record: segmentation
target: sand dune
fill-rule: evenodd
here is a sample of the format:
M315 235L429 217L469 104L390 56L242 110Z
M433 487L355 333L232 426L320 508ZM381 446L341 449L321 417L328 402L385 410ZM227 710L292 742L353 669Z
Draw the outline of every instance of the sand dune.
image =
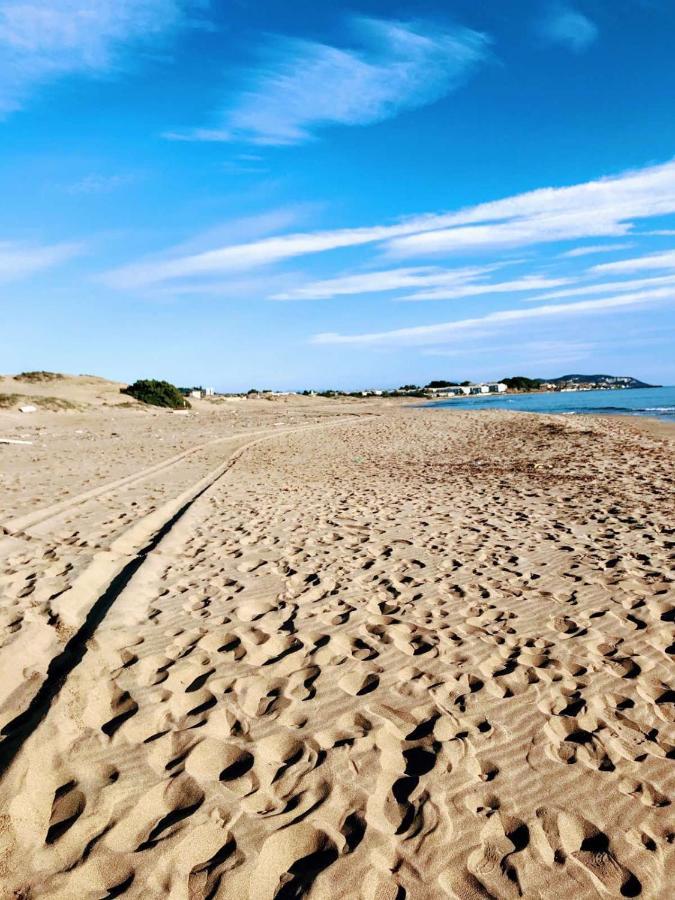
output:
M418 410L380 404L263 404L232 410L206 410L188 419L121 410L117 424L80 414L97 452L88 460L69 425L42 413L49 439L68 451L37 472L25 447L6 448L14 460L0 553L4 594L0 637L1 797L0 880L7 897L336 898L668 898L675 880L673 630L673 441L617 420Z

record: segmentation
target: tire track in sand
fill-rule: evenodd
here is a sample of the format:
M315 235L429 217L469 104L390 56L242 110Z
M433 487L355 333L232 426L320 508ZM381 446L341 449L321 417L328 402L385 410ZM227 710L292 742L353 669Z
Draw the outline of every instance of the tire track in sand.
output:
M56 518L85 502L127 487L173 467L198 452L214 445L243 438L271 433L267 430L230 435L197 445L143 469L86 491L30 513L10 519L4 525L0 524L0 530L9 535L17 535L29 528Z
M44 678L24 709L0 729L0 778L4 775L24 744L45 718L69 675L86 655L88 642L94 635L116 600L146 560L198 499L227 474L246 451L272 437L343 424L345 422L329 422L265 433L235 450L228 459L185 492L139 521L114 542L108 550L96 555L92 563L67 592L59 612L62 620L77 628L62 650L51 659ZM22 671L30 665L30 657L24 657ZM0 700L0 707L10 691L3 690ZM73 504L89 497L80 494ZM98 585L98 593L91 590L93 584ZM93 594L97 599L88 603ZM122 479L126 486L130 479Z
M219 476L233 453L254 439L280 433L281 429L259 429L248 433L236 434L202 443L151 466L8 522L0 527L0 551L9 570L26 563L21 560L21 548L39 545L33 552L45 559L56 547L68 545L58 533L63 524L63 518L70 513L85 520L95 509L92 504L120 498L128 488L169 472L190 457L221 444L235 444L225 461L177 494L125 526L123 530L102 540L101 546L94 542L82 555L75 552L53 560L61 571L47 603L47 608L40 619L31 589L17 595L30 607L30 627L10 627L9 641L0 644L0 654L8 654L19 663L13 667L5 667L4 676L0 681L0 734L29 703L45 678L50 660L64 651L64 646L82 624L88 613L93 597L99 596L120 573L131 557L139 553L168 520L205 485ZM71 520L70 528L86 530L92 526ZM16 614L20 620L27 615L15 599ZM48 584L48 579L41 573L40 577Z

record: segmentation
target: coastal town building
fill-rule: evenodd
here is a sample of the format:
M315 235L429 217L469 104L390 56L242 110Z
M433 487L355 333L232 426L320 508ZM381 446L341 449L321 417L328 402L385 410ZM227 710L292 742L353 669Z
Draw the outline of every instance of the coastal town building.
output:
M507 388L506 384L499 382L490 382L467 385L456 385L437 388L428 388L429 393L436 397L450 397L468 395L476 395L506 392Z

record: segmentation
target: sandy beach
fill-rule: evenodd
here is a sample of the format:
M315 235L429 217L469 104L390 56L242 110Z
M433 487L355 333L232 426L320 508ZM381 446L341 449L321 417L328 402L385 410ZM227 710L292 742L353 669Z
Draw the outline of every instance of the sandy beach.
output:
M394 401L303 398L198 402L186 416L124 402L116 385L92 379L28 388L4 380L0 390L71 398L69 411L0 409L0 438L29 443L0 445L2 472L0 651L0 889L2 897L95 900L105 898L439 900L671 897L675 876L675 696L673 680L674 428L629 419L415 408Z

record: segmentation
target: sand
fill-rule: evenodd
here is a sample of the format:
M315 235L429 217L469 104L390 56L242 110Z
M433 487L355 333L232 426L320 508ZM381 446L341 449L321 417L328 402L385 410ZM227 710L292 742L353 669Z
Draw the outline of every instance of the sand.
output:
M70 412L0 413L0 436L33 440L33 445L0 445L3 468L0 634L0 881L3 897L22 898L345 898L670 898L675 877L675 720L673 680L673 431L619 419L409 408L399 403L296 400L197 404L190 416L89 403Z

